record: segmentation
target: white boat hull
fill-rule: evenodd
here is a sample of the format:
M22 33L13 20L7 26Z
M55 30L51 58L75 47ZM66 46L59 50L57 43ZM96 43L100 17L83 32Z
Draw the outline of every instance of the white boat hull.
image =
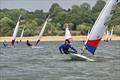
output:
M74 60L87 61L96 61L93 59L91 59L87 57L80 54L70 54L71 59Z

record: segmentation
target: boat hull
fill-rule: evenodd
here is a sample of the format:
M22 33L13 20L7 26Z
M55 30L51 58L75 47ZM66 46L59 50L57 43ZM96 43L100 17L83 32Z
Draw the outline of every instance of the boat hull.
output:
M87 57L80 54L70 54L70 58L73 60L77 60L84 61L95 61L95 60Z

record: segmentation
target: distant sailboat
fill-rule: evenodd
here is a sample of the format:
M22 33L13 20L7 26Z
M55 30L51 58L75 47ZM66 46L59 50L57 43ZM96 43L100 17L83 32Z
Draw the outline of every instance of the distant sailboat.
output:
M87 38L88 38L90 33L90 29L89 29L87 34Z
M113 26L110 32L107 30L106 32L106 36L104 41L108 42L111 41L113 33Z
M110 31L109 33L108 29L105 34L105 40L104 41L108 42L109 40Z
M45 30L46 26L48 22L49 16L48 17L45 22L39 34L38 39L35 45L36 46L37 46L41 39Z
M21 18L21 16L20 14L18 21L14 30L13 37L12 35L12 40L11 43L13 47L16 39L16 38L19 26Z
M89 36L86 41L84 48L82 52L84 55L85 51L89 51L86 53L90 53L94 55L95 52L102 38L102 36L103 36L107 26L106 25L111 18L113 14L113 10L114 10L117 4L118 0L108 0L108 1L105 6L102 10L95 23L93 26L93 27L89 35ZM91 61L95 61L93 60L92 60L88 58L85 56L78 54L80 55L77 54L73 55L72 53L71 58L78 58Z
M65 32L65 40L68 39L68 40L72 40L72 37L68 27L68 24L67 24Z
M25 28L26 27L23 27L20 38L20 42L21 42L24 34Z
M114 30L113 29L115 28L112 27L109 38L110 42L112 39L113 32Z

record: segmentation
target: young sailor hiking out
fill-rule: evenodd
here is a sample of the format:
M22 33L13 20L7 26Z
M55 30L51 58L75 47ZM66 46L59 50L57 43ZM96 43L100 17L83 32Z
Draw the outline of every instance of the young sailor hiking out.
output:
M67 39L66 39L64 44L63 44L59 46L59 50L61 54L71 54L69 53L77 54L77 50L70 44L71 42ZM70 49L71 49L71 50L70 51Z

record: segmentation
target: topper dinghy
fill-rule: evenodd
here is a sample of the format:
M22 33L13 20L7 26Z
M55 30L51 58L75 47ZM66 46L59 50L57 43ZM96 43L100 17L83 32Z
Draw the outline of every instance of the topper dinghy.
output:
M103 36L107 26L106 25L111 18L112 16L118 1L119 0L108 0L108 1L105 6L102 10L95 23L93 26L93 28L92 28L90 33L87 39L83 48L82 52L80 52L84 55L78 54L70 54L70 57L73 59L85 60L92 61L96 61L93 59L89 59L87 56L89 55L90 57L92 53L92 57L93 56L102 38L102 36ZM87 55L84 54L88 53L87 54ZM84 52L87 51L86 53Z

